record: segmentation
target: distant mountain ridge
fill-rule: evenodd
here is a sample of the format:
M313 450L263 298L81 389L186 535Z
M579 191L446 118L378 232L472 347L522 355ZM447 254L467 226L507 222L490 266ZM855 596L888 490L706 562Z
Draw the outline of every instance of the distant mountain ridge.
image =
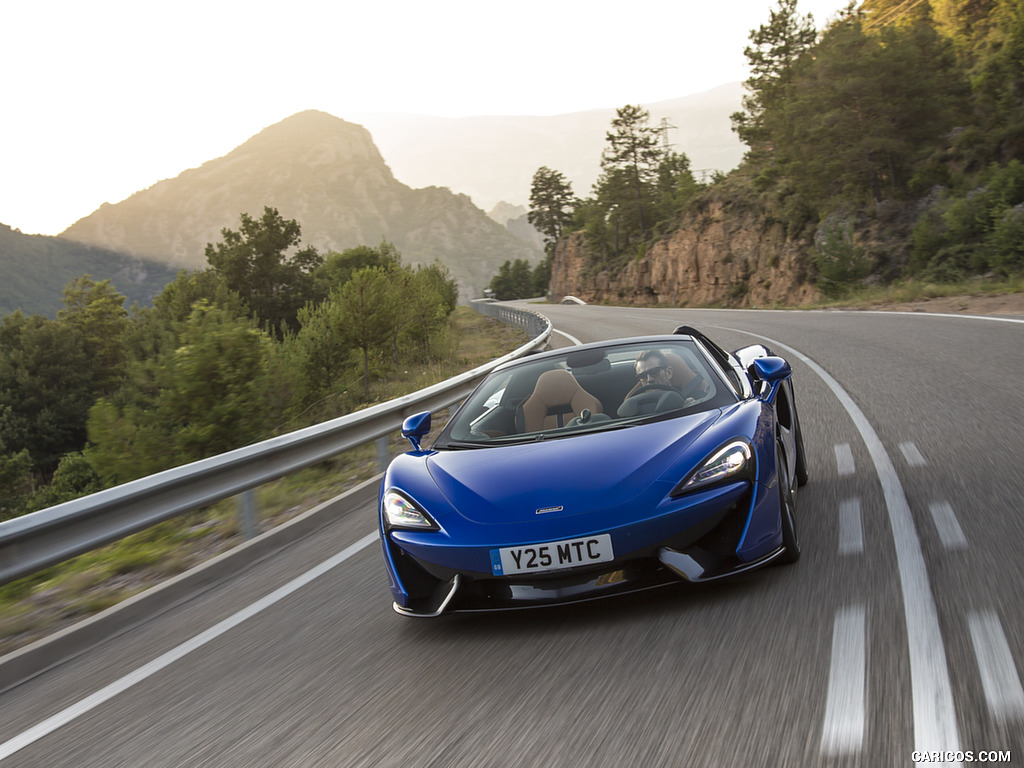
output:
M167 283L175 278L177 270L171 266L55 237L24 234L0 223L0 317L19 309L26 314L39 314L55 318L62 305L62 290L70 281L87 273L96 281L109 279L114 287L126 297L126 308L136 302L142 306L148 306Z
M491 116L447 118L409 114L357 113L347 117L367 128L399 180L414 187L428 184L441 185L470 196L475 204L488 211L502 201L516 205L528 205L533 172L544 165L560 172L571 182L575 195L587 197L600 171L600 158L616 107L550 116ZM694 172L730 171L740 163L746 148L732 130L730 115L742 108L743 85L737 81L694 95L642 105L650 112L651 126L661 126L663 118L669 127L667 137L674 150L687 154Z
M190 269L205 267L205 244L220 241L222 228L237 229L241 212L258 216L266 205L277 208L282 216L300 223L303 243L325 252L388 240L398 247L406 263L429 263L436 259L446 265L457 279L463 296L479 295L504 260L522 258L536 262L541 252L486 216L468 197L434 186L416 190L396 180L366 128L319 111L303 111L261 131L230 153L135 194L120 203L104 205L60 234L64 238Z

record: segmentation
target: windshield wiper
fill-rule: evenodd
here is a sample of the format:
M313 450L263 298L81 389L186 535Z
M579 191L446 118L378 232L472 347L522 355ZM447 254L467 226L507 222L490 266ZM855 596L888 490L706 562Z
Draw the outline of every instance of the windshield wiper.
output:
M463 450L466 449L476 449L490 447L491 443L483 443L460 441L446 441L448 442L435 444L433 447L439 449Z

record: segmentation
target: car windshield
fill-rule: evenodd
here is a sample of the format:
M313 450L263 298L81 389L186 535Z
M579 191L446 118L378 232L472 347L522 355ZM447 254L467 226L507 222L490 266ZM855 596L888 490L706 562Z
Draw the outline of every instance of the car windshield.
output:
M691 339L683 339L579 349L569 348L562 354L524 362L491 374L476 390L440 434L434 448L473 448L567 437L602 430L622 428L661 419L724 407L737 399L734 391Z

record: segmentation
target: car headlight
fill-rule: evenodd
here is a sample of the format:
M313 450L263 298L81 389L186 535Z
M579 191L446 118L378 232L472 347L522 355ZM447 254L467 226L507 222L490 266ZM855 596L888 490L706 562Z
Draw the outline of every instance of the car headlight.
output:
M414 503L398 492L388 490L383 499L383 512L385 520L391 527L433 530L439 529L437 524L424 512L417 507Z
M679 484L673 492L673 495L682 494L723 480L752 475L753 465L753 453L751 447L746 441L737 440L727 444L716 451L683 482Z

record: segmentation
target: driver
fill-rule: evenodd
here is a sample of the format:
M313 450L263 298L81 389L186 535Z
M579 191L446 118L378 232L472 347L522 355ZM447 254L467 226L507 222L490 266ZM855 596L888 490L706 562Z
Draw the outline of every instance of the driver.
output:
M635 362L635 368L639 386L645 386L655 384L666 386L673 386L672 382L673 370L664 354L657 350L647 350L640 353Z
M637 382L627 395L617 412L620 417L627 417L668 411L683 407L687 402L685 395L676 385L674 379L676 369L666 354L656 349L642 351L637 357L634 364ZM694 382L687 383L684 379L681 383L689 388Z

